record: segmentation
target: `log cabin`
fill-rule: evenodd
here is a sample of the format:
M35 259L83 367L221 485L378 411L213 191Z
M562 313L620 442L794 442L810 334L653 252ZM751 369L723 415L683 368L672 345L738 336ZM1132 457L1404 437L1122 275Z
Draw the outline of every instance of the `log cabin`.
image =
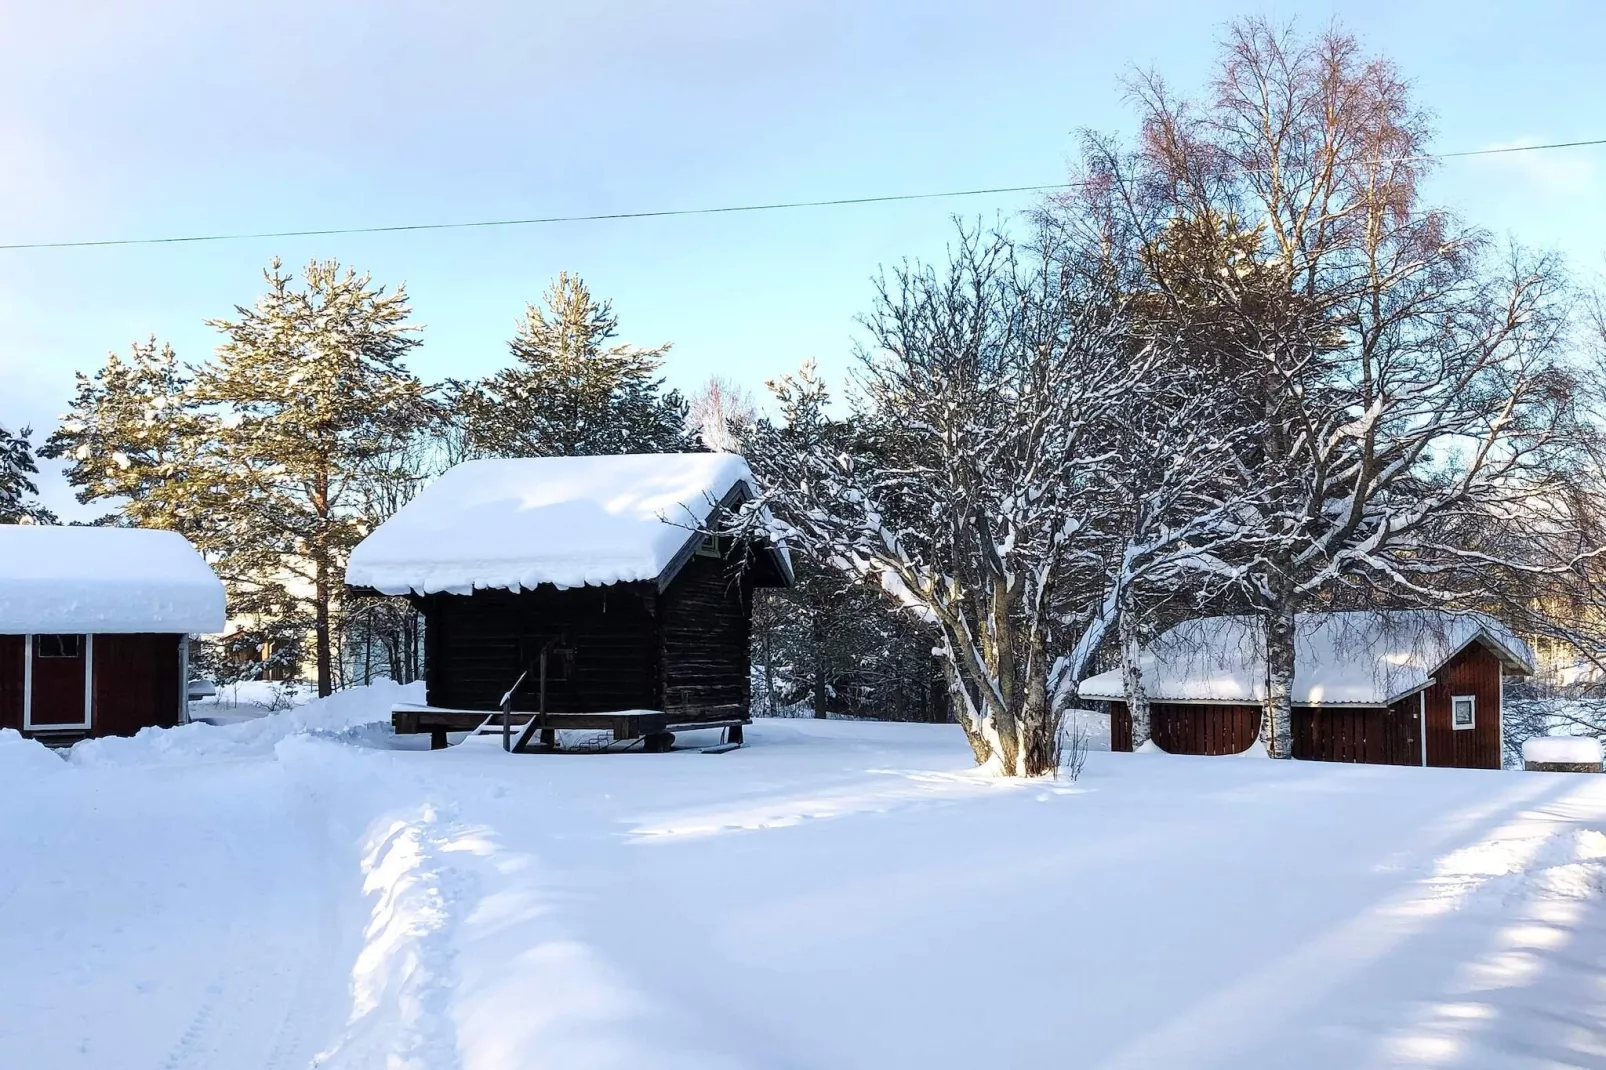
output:
M1505 675L1532 675L1535 662L1525 643L1496 621L1484 615L1425 611L1366 611L1301 614L1296 617L1291 752L1298 759L1382 764L1496 769L1502 766L1502 709ZM1226 616L1187 621L1160 635L1139 657L1140 680L1150 708L1151 741L1162 750L1176 754L1218 755L1243 753L1258 744L1266 689L1264 634L1256 617ZM1133 751L1132 721L1120 667L1083 680L1078 690L1081 699L1108 704L1112 751Z
M90 737L133 734L145 727L170 727L186 721L189 635L222 631L225 617L224 587L189 541L173 532L127 528L0 525L0 726L56 746Z
M509 750L554 746L560 729L597 729L655 750L668 748L677 729L719 727L737 744L749 719L751 606L754 587L789 585L794 577L785 548L713 535L719 517L755 496L752 477L744 459L726 453L475 460L453 467L367 537L351 554L346 581L355 595L406 596L424 617L425 705L398 707L391 718L397 733L429 733L433 747L445 747L447 732L491 729L499 712ZM517 745L510 740L514 714L520 731Z

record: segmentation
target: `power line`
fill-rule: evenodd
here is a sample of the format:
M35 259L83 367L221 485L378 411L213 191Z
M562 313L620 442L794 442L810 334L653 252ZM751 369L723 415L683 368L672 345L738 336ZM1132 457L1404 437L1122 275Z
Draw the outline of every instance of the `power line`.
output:
M893 194L682 209L668 209L472 221L212 234L182 236L0 244L0 251L198 243L260 239L313 237L487 228L747 213L902 202L1071 189L1083 183L1063 182L934 192ZM1395 158L1378 162L1399 163L1606 145L1606 138L1568 142L1511 146Z

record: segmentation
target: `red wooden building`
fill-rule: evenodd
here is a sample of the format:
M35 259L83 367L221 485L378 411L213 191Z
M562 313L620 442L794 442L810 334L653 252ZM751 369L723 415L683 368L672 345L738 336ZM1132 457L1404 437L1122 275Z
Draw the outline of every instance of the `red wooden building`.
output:
M1520 639L1488 616L1418 611L1300 614L1296 622L1296 669L1293 690L1293 756L1310 760L1473 768L1500 768L1503 676L1532 674L1532 655ZM1258 741L1266 686L1263 632L1253 617L1216 617L1185 622L1160 636L1139 658L1145 696L1149 699L1152 742L1169 753L1207 755L1243 753ZM1109 704L1112 751L1132 751L1131 721L1120 668L1084 680L1078 691L1082 698Z
M69 743L84 737L131 734L146 726L171 726L186 720L188 636L224 629L224 588L197 551L182 537L171 532L124 528L0 525L0 729L9 728L52 743Z

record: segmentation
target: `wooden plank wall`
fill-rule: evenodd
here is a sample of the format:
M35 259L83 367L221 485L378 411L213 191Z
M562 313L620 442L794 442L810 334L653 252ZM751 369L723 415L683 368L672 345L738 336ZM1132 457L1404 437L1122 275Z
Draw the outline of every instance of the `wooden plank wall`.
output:
M1254 705L1152 703L1151 708L1151 735L1155 742L1169 754L1222 755L1242 753L1258 739L1261 711Z
M1110 702L1109 706L1110 716L1110 749L1115 752L1132 752L1131 717L1127 704L1123 702Z
M0 729L8 728L21 731L23 722L23 692L25 684L25 640L23 635L0 635Z
M1242 753L1258 739L1261 712L1258 706L1205 703L1150 703L1151 737L1160 748L1171 754L1204 755L1224 755ZM1127 704L1113 701L1110 705L1111 751L1132 751L1131 719Z
M103 634L94 636L91 736L130 735L147 726L172 727L179 722L183 687L180 656L181 635L147 634Z
M1474 644L1461 652L1434 673L1435 683L1426 693L1427 725L1427 765L1439 767L1498 769L1502 766L1499 718L1502 667L1498 659L1483 646ZM1475 729L1458 731L1451 728L1450 701L1452 695L1476 695Z
M749 714L751 685L750 616L752 585L751 571L733 569L722 559L697 555L689 560L665 592L662 601L662 684L666 710L687 707L735 707L741 717ZM730 714L710 713L710 720Z
M425 617L427 701L433 706L493 711L526 666L533 664L545 640L555 635L574 653L568 665L549 661L548 711L581 713L658 708L656 590L651 584L619 584L561 590L545 586L529 591L482 590L468 596L437 594L421 600ZM535 710L539 703L538 689L534 677L515 699L515 710Z
M1420 765L1420 743L1416 728L1418 697L1412 696L1388 708L1334 707L1295 707L1293 711L1293 755L1296 759L1395 765Z

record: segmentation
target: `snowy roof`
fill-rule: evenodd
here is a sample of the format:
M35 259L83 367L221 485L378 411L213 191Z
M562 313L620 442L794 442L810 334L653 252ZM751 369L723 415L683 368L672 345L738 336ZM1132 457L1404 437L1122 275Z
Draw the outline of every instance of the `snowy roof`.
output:
M544 583L566 588L636 581L666 582L703 537L698 530L716 504L733 494L753 494L752 475L744 459L733 454L708 453L500 459L468 461L447 471L355 548L347 566L346 583L388 594L470 593L477 588L528 589ZM789 578L791 565L777 547L778 563Z
M1489 648L1511 672L1531 674L1534 660L1524 643L1500 623L1484 615L1426 611L1363 611L1302 614L1296 616L1294 703L1300 705L1386 705L1433 683L1433 673L1469 643L1478 642ZM1139 658L1144 690L1151 701L1260 703L1265 695L1264 639L1259 617L1223 616L1187 621L1162 634ZM1084 699L1120 701L1124 699L1122 673L1119 668L1083 680L1078 693Z
M0 525L0 633L221 633L225 623L224 587L196 549L183 536L167 531L128 528L33 525Z

